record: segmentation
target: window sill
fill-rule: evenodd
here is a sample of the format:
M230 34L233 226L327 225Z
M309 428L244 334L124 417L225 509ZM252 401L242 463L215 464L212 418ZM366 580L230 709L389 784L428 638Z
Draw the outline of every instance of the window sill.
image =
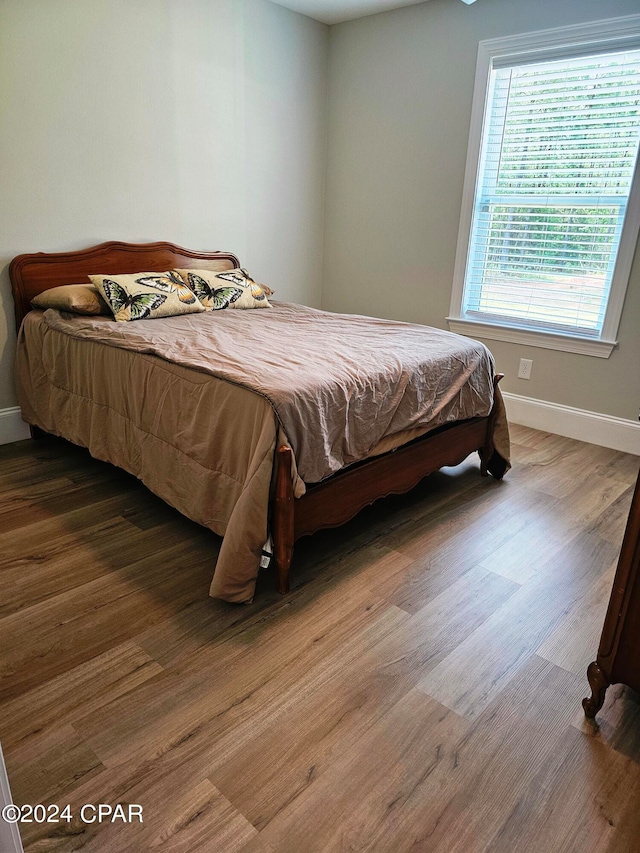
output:
M608 358L617 342L533 330L459 318L447 317L449 329L453 332L471 337L483 338L523 344L542 348L575 353L603 358Z

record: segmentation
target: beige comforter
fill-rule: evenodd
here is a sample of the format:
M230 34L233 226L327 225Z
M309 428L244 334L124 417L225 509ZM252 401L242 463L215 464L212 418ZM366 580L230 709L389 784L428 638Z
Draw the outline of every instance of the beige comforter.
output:
M18 388L24 416L29 422L88 447L95 457L105 459L135 474L155 492L188 516L224 536L210 594L232 601L251 601L261 549L266 537L269 492L277 434L293 446L298 472L296 495L304 493L304 482L313 483L354 462L446 422L489 414L493 400L493 361L484 345L437 329L356 316L331 314L296 305L277 303L270 311L227 311L118 324L107 318L79 317L52 311L28 315L20 338L17 363ZM509 454L503 440L502 455Z

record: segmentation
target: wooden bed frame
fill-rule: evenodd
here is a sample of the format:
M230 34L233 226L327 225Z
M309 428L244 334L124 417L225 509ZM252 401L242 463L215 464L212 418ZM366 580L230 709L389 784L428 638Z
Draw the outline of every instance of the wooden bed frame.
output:
M442 467L457 465L473 452L479 451L481 459L481 475L502 478L506 466L494 455L493 436L497 409L495 401L490 416L474 418L441 427L393 451L358 463L317 484L308 486L306 495L294 499L292 475L292 449L286 446L277 448L275 488L270 513L279 591L285 594L289 589L289 575L294 543L299 538L325 528L340 526L352 518L363 508L379 498L407 492L426 476ZM118 274L146 271L158 272L175 268L231 268L240 266L239 258L229 253L191 251L167 242L136 244L121 242L107 242L88 249L68 252L23 254L13 260L9 268L14 302L17 329L31 308L31 300L44 290L64 284L87 283L94 272ZM42 432L32 426L31 433L35 439ZM494 391L503 375L497 374L494 380Z

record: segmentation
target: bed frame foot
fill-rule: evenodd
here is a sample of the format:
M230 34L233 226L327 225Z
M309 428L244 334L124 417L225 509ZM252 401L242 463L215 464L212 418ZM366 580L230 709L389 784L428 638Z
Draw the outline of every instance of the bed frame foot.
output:
M292 464L293 454L291 448L287 446L283 446L277 449L277 468L273 518L274 553L278 579L278 592L285 594L289 592L289 577L294 545L294 500L292 476Z
M585 715L588 719L593 719L601 708L604 702L606 691L610 684L604 673L598 663L594 661L589 666L587 670L587 676L592 692L591 697L585 698L582 703Z

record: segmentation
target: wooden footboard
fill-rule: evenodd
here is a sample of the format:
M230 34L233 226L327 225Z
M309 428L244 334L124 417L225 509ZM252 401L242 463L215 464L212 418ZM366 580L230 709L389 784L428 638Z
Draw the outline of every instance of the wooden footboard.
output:
M281 446L277 452L276 488L272 506L272 526L274 541L274 554L278 577L278 591L284 594L289 591L289 575L295 540L324 528L340 526L352 518L362 509L380 498L393 494L404 494L418 484L422 479L440 468L459 464L472 452L479 451L481 458L481 474L486 477L489 471L500 480L503 472L492 469L491 462L494 452L493 437L498 413L496 397L489 417L475 418L439 428L423 437L386 454L356 464L315 485L309 486L305 495L295 500L293 493L292 470L293 453L289 446ZM497 374L494 380L494 390L504 375Z

